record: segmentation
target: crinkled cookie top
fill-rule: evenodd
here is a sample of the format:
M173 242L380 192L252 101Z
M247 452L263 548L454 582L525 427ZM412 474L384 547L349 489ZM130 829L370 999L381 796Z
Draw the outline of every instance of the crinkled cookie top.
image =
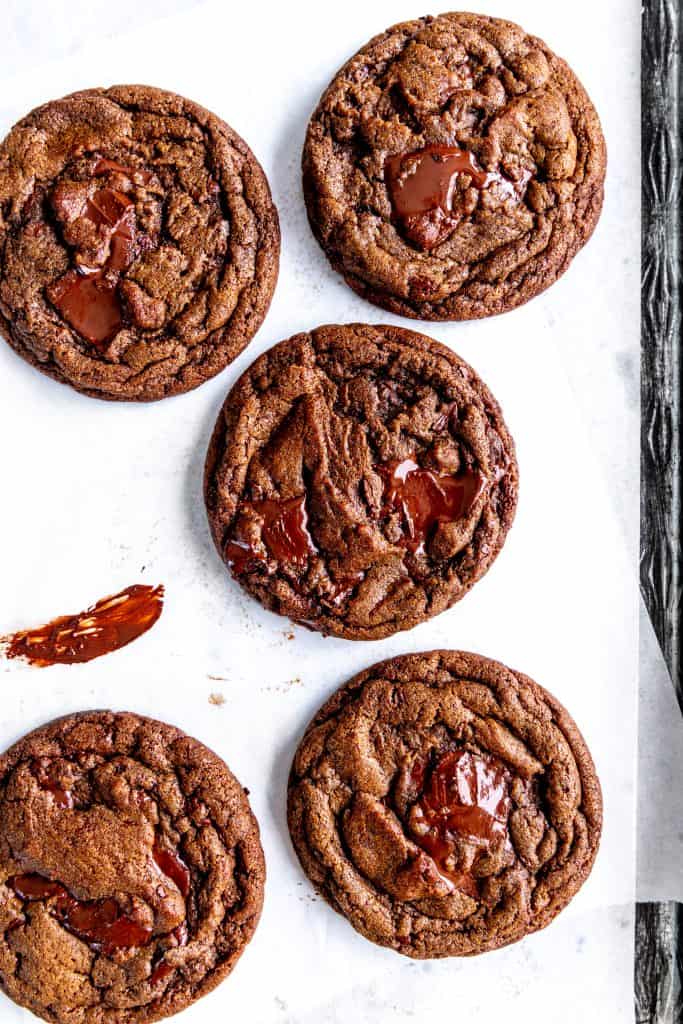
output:
M472 14L455 13L398 24L372 40L342 68L324 94L310 122L304 152L304 186L311 225L333 265L360 294L383 307L406 316L433 320L468 319L499 313L523 303L553 283L592 234L602 206L606 151L598 117L585 91L569 67L541 41L510 22Z
M597 852L602 822L601 792L589 750L570 716L549 693L520 673L478 655L448 650L395 658L364 671L336 693L312 720L295 756L289 786L289 828L303 868L326 899L368 939L416 958L472 955L511 943L548 924L572 898L589 874Z
M91 395L112 399L157 399L191 389L223 369L247 344L265 316L277 278L279 251L278 218L263 171L245 143L222 121L190 100L149 87L123 86L80 92L37 108L16 125L0 146L0 328L12 346L31 363L53 377Z
M205 490L208 513L216 545L238 581L265 606L319 631L351 639L377 639L414 625L442 611L463 597L494 561L512 524L517 500L518 476L514 445L495 399L474 371L446 347L422 335L396 327L356 324L325 326L280 343L255 361L229 394L214 431L207 460Z
M87 712L61 719L29 734L0 758L0 982L13 1000L54 1024L146 1024L176 1012L211 989L230 972L253 933L261 912L265 871L258 830L243 789L217 755L173 727L131 714Z

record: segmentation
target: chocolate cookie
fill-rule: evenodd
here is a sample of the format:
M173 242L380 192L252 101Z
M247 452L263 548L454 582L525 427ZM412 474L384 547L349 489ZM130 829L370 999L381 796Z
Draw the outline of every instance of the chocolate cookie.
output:
M518 479L514 445L495 400L474 371L446 347L422 335L398 327L357 324L322 327L279 344L255 361L229 393L210 442L205 475L205 497L215 545L239 582L266 607L324 633L357 640L378 639L409 628L453 605L486 572L501 548L514 516Z
M155 400L190 390L222 370L250 341L266 315L277 279L279 255L279 221L263 171L244 141L226 124L194 102L145 85L82 91L37 108L17 124L0 146L0 330L18 354L51 377L95 397L124 400Z
M332 264L355 291L377 305L404 316L430 320L466 320L504 312L529 300L557 280L592 233L601 209L607 154L597 114L573 71L542 42L511 22L467 13L452 13L399 24L374 38L342 68L323 95L309 125L303 157L305 195L311 227Z
M602 821L601 793L591 756L573 720L555 698L524 675L478 655L452 651L436 651L391 659L360 673L330 699L311 722L295 756L289 783L288 817L291 836L305 872L329 903L368 939L415 958L473 955L509 944L547 925L565 907L589 875L598 849Z
M258 828L244 791L223 762L212 752L174 727L129 713L85 712L60 719L29 734L0 757L0 983L10 998L56 1024L134 1024L154 1021L181 1010L217 985L232 969L253 934L261 912L265 869Z

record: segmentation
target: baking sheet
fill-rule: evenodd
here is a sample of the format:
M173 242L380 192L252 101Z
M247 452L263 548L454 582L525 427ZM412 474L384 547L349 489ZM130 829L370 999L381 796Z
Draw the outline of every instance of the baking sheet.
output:
M555 287L521 310L474 324L413 325L452 347L476 368L498 397L518 446L522 488L517 521L495 566L462 603L429 623L385 641L361 644L321 638L263 611L230 581L210 542L201 497L202 466L208 437L225 392L256 355L283 337L323 322L404 322L362 302L331 272L307 228L299 184L300 153L307 119L332 72L373 33L418 13L413 2L348 2L336 11L310 2L289 5L178 3L171 18L137 17L132 4L101 32L90 14L82 47L74 49L73 30L53 63L30 61L37 21L14 33L12 75L0 68L2 132L36 103L89 85L142 80L184 93L225 117L247 140L267 170L284 231L281 275L271 312L251 346L227 371L192 394L149 406L110 405L82 397L39 376L2 345L0 422L5 500L2 505L0 631L39 623L134 582L163 582L167 588L166 611L152 632L128 648L87 665L37 670L14 663L1 664L0 747L52 716L87 707L126 708L175 722L222 754L246 787L261 825L269 873L262 923L230 980L181 1016L189 1024L207 1024L222 1014L246 1017L255 1024L406 1018L422 1024L445 1006L483 1020L574 1022L581 1014L613 1024L633 1021L632 998L636 772L638 602L636 581L638 408L637 397L639 276L638 7L616 0L560 7L533 0L498 6L477 1L483 12L514 18L568 58L592 95L603 121L610 157L606 205L593 240ZM313 893L290 848L284 814L285 784L291 756L309 716L352 673L386 656L438 646L462 647L495 657L530 674L565 702L587 738L603 783L606 813L602 847L592 875L572 904L549 929L505 950L467 961L413 963L364 941ZM0 1019L15 1024L31 1016L3 1000ZM40 36L39 54L57 54L61 39L53 17L54 44ZM67 19L77 23L80 4L70 0ZM215 691L226 697L223 706L208 703Z

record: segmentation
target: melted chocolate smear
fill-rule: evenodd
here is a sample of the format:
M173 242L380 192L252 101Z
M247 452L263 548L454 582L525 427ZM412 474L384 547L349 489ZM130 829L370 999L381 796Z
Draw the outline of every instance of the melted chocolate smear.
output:
M136 948L146 945L151 938L152 930L139 924L122 912L114 898L89 901L81 901L72 896L63 885L37 874L23 874L10 879L9 885L20 898L27 901L54 900L51 911L64 928L86 942L93 949L109 954L121 948Z
M480 471L467 468L455 475L439 474L422 468L410 457L401 461L374 467L384 479L384 496L386 511L400 512L404 534L404 544L412 552L421 552L432 529L439 523L456 521L467 515L481 494L486 484L486 479Z
M54 897L67 895L66 890L60 883L52 881L38 874L23 874L9 879L9 885L22 900L29 901L46 900Z
M487 172L482 169L471 152L459 148L442 145L431 145L417 151L390 156L385 163L385 177L395 217L409 240L424 250L432 249L447 237L457 225L463 214L472 213L473 203L466 203L463 209L457 209L454 200L458 176L466 174L472 187L480 191L495 183L508 196L518 196L528 181L528 176L517 185L497 172Z
M176 852L165 849L159 845L158 838L153 845L153 857L161 872L174 882L185 899L189 893L190 889L190 872L188 867Z
M463 838L485 848L498 840L506 840L508 835L508 820L511 803L509 793L511 779L508 769L493 757L474 754L468 751L453 751L442 757L431 772L424 789L415 806L413 840L432 857L441 875L458 889L474 897L478 896L477 882L471 875L453 870L452 863L456 838ZM418 762L413 769L413 781L424 785L424 767Z
M151 938L152 930L139 924L122 912L114 899L110 898L96 901L82 902L70 896L57 899L55 906L56 915L66 929L88 943L92 948L109 954L120 948L136 948L146 945Z
M269 499L253 502L245 502L239 511L251 511L262 521L261 539L271 557L278 562L301 566L305 565L310 555L317 552L308 529L308 519L305 504L305 495L284 501ZM239 575L252 570L267 558L242 532L241 534L239 521L234 534L225 547L225 557L234 574Z
M7 658L22 658L38 668L57 664L70 664L87 662L123 647L149 630L160 617L163 607L164 587L160 586L133 585L115 595L102 599L84 612L71 616L60 617L45 625L32 630L21 631L2 639Z

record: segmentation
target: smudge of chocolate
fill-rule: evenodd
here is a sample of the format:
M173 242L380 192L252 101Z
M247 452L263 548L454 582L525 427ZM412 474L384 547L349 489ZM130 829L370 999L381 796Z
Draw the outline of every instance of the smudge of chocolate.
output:
M190 873L189 869L177 852L168 849L160 845L158 839L154 842L153 855L155 861L161 872L174 882L185 899L189 893L190 887Z
M160 586L133 585L115 595L102 599L85 611L74 615L61 617L34 629L20 631L0 639L0 650L7 658L24 660L37 667L45 667L57 664L83 663L112 652L128 644L149 630L160 617L163 607L164 587Z

